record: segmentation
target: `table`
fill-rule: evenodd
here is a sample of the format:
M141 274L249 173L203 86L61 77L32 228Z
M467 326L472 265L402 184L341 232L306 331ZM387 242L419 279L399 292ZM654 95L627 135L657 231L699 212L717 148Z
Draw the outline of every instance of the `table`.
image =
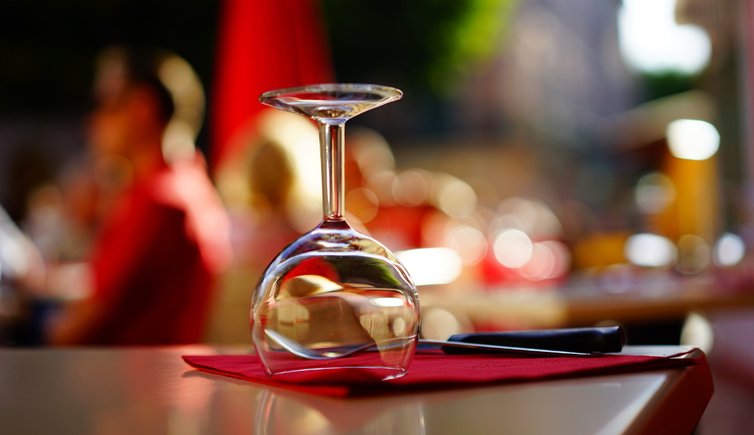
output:
M424 290L421 295L423 313L436 309L448 311L462 321L493 330L558 328L568 326L591 326L604 321L610 321L625 324L636 324L683 319L691 312L722 312L754 307L754 291L748 289L730 290L713 282L675 279L652 282L642 282L622 293L609 293L587 284L581 286L577 283L566 286L535 289L530 288L483 292L478 290L458 291L438 291Z
M180 355L247 352L244 348L187 346L159 348L0 349L0 434L245 434L340 434L381 433L401 434L536 433L578 434L613 433L689 433L699 420L712 394L711 380L706 366L628 374L515 384L445 391L353 399L334 399L286 391L194 371L181 360ZM678 346L658 347L627 347L625 352L663 354L678 353Z

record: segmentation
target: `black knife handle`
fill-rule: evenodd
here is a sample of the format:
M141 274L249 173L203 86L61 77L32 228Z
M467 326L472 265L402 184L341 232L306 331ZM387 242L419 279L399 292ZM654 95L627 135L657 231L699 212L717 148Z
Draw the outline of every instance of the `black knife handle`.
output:
M449 341L519 347L579 352L597 352L604 353L621 351L625 341L625 335L623 329L619 326L610 326L608 327L565 328L558 329L475 333L463 334L457 334L450 337ZM444 347L443 352L450 354L490 353L490 350L463 349L458 348Z

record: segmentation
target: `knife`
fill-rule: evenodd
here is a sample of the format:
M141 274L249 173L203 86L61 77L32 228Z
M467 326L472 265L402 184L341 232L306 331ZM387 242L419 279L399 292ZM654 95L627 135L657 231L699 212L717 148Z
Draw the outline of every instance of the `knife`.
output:
M601 353L620 352L625 342L625 333L620 326L603 327L568 328L537 330L494 332L484 332L452 335L447 341L447 346L440 341L420 340L420 343L440 345L441 349L447 354L465 354L496 353L495 348L463 348L455 347L450 343L464 343L548 350L568 352L589 353Z

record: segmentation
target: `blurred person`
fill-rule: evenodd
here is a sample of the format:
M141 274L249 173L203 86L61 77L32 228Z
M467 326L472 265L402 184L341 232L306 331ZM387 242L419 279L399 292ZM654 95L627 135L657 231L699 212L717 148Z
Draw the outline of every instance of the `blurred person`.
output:
M229 188L226 180L224 184L227 205L231 221L231 238L233 249L233 262L246 271L258 274L283 248L303 233L293 224L291 217L296 200L295 189L298 177L288 152L276 139L263 137L254 143L240 167L233 169L234 175L241 178L232 181L240 184L231 187L237 191L228 195Z
M282 146L274 142L266 142L257 148L252 159L249 170L249 183L251 194L251 209L253 213L253 237L245 247L250 260L258 264L266 265L279 251L302 234L294 228L288 217L289 211L289 202L291 198L296 177L289 158Z
M301 233L293 224L290 217L297 175L290 157L285 148L275 139L263 137L255 141L242 168L235 168L242 174L242 185L236 187L244 191L235 198L228 198L231 223L231 238L233 249L233 264L224 277L218 301L213 312L208 339L214 343L241 343L249 340L249 301L255 285L268 263L287 245L299 237Z
M25 229L42 254L46 262L52 264L62 264L80 261L86 258L93 242L95 232L101 218L99 208L104 209L102 197L105 192L97 182L89 159L65 164L61 171L61 176L36 188L27 195L24 222Z
M203 102L203 93L189 65L177 56L164 52L118 48L104 51L98 64L95 88L96 106L90 118L89 134L94 158L116 162L120 190L110 191L112 197L93 246L85 281L79 285L89 285L88 295L67 305L50 324L49 343L56 344L129 345L189 343L201 341L207 321L215 279L230 259L227 216L207 174L204 162L194 150L191 134L198 130L197 120L202 111L195 104Z
M24 302L25 290L38 288L42 286L44 278L44 265L41 255L27 235L20 229L10 217L2 206L0 206L0 343L13 343L19 341L19 334L24 333Z

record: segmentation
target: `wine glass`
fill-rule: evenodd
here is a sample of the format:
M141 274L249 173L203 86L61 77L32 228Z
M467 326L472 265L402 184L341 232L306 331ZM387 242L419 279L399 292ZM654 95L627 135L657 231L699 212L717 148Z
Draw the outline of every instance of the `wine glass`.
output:
M403 93L396 88L365 84L322 84L270 91L259 96L261 102L272 107L306 116L317 122L320 137L323 201L323 219L315 228L287 246L269 265L258 283L252 299L251 328L254 345L267 373L271 375L290 375L297 379L328 376L376 379L389 379L404 376L413 357L418 338L419 311L417 290L407 271L386 247L372 238L353 229L344 219L344 134L346 121L359 114L401 98ZM359 347L373 349L354 353L348 351Z

